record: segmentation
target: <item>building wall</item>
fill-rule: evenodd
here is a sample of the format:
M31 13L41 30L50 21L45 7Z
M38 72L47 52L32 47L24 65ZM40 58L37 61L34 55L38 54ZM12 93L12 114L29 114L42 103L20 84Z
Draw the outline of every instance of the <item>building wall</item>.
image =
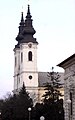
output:
M26 87L32 87L30 88L34 87L32 88L38 87L38 78L37 63L37 44L35 43L31 43L32 42L28 43L24 43L20 44L20 48L19 49L15 49L14 52L14 92L16 89L20 89L22 86L24 81ZM28 54L30 53L28 52L32 52L32 60L29 60Z
M65 120L75 120L75 64L71 64L73 65L69 66L65 69L64 80L64 100L65 104L64 102L65 106ZM72 94L72 102L71 100L72 103L68 103L68 101L66 100L70 99L70 91ZM72 116L71 113L71 106L72 108ZM72 106L70 105L72 104ZM69 119L70 118L72 119Z
M20 53L23 53L23 61L22 63L20 59L20 66L21 64L20 68L21 66L20 70L22 71L26 71L30 72L28 71L37 72L37 44L31 43L25 44L27 43L24 43L20 45ZM28 52L31 51L32 53L32 61L28 61ZM31 46L33 47L29 47L29 44L33 45Z
M14 53L14 76L18 74L20 69L20 50L21 49L17 48Z

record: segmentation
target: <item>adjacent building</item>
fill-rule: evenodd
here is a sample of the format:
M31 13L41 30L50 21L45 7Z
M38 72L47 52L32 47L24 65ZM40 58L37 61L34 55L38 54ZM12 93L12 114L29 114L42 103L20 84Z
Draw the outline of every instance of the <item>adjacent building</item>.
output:
M64 73L64 104L65 116L65 120L75 120L75 54L74 54L59 64L57 65L60 67L64 68L65 72Z

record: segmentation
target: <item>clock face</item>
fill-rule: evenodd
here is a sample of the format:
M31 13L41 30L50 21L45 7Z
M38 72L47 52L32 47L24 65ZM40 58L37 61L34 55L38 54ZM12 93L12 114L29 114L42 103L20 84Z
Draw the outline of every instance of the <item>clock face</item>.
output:
M32 46L31 42L29 45L28 43L29 48L33 47Z

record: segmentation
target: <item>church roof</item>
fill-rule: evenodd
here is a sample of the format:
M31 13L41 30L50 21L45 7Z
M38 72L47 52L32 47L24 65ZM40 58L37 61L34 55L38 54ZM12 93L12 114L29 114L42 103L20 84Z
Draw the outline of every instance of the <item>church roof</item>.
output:
M50 77L48 77L48 73L46 72L38 72L38 79L39 87L43 87L45 83L50 82ZM60 79L59 77L61 84L64 84L64 73L61 72L57 74L61 75L60 76Z
M18 42L18 44L14 47L20 47L18 46L22 43L26 43L30 42L38 44L39 43L35 40L37 39L32 36L36 33L36 32L34 28L33 27L32 20L33 22L32 17L30 11L30 7L28 4L27 16L26 14L26 18L24 21L23 13L22 11L21 18L21 19L19 27L19 32L16 38L16 39Z

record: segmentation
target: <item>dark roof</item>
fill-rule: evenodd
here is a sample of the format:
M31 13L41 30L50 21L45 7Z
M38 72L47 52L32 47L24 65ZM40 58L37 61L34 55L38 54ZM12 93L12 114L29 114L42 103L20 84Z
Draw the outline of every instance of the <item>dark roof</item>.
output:
M34 28L33 29L32 21L34 20L31 19L32 17L30 13L30 7L28 4L27 16L26 14L26 18L24 21L23 12L22 12L21 16L21 20L19 28L19 32L16 38L17 42L18 40L18 45L20 45L22 43L26 43L30 42L38 44L39 43L35 40L37 39L32 36L36 33L36 32ZM17 47L16 45L15 47Z
M50 82L50 77L48 77L48 73L46 72L38 72L38 79L39 87L43 87L45 83ZM59 78L61 83L64 84L64 73L59 73L60 77L61 78Z
M75 63L75 54L72 55L57 65L57 66L62 67L64 68L65 66L69 64L69 66L72 62Z

